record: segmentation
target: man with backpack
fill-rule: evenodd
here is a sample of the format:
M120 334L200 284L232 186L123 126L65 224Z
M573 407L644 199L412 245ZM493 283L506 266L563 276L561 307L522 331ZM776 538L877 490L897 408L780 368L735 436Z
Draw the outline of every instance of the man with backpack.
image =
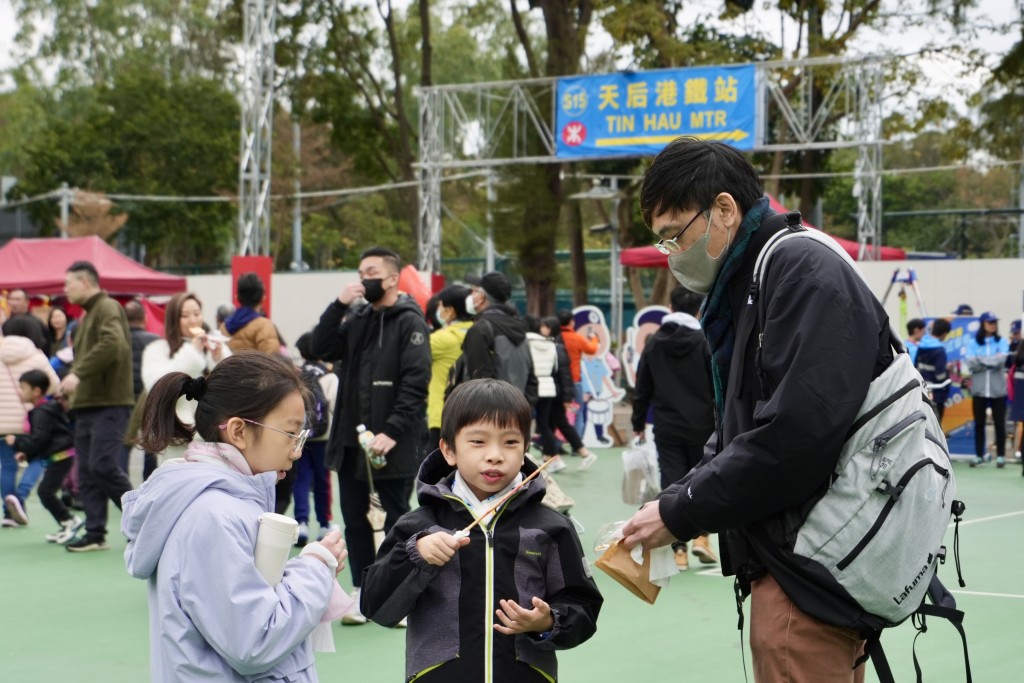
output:
M690 290L707 295L701 322L711 348L716 427L705 458L690 473L636 513L623 530L626 546L660 547L707 532L719 532L723 574L736 576L737 596L751 595L750 638L755 680L827 683L863 681L865 667L857 665L867 634L851 614L864 615L853 596L837 585L824 566L796 559L795 538L817 505L844 477L839 461L874 381L894 366L907 369L905 354L896 364L887 314L851 265L822 241L806 238L779 241L760 282L754 268L770 238L779 233L800 231L798 214L773 215L755 170L739 151L724 144L679 137L656 157L643 182L640 208L677 280ZM926 553L896 600L919 603L934 567L934 553ZM919 376L904 391L914 410L908 424L933 429L934 415L920 412L925 403ZM939 541L949 519L952 492L931 490L935 517L939 515ZM883 458L874 463L881 487L888 461ZM889 494L896 501L903 486ZM915 529L897 529L911 536ZM900 510L912 504L902 499Z
M506 276L494 270L483 275L469 274L465 279L472 291L467 300L467 312L476 315L473 326L467 331L463 345L463 355L455 370L454 385L469 379L498 378L509 382L521 390L532 405L536 405L538 397L537 381L526 337L527 325L519 316L517 309L508 303L511 293L511 286Z

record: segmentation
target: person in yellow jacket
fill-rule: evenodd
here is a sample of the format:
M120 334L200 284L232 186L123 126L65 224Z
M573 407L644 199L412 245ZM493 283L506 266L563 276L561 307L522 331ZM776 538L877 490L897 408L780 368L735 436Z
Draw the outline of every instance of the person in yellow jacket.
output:
M442 290L438 295L438 302L434 322L441 327L432 333L430 339L432 359L432 372L428 392L428 425L429 431L427 453L431 453L439 447L441 417L450 370L462 353L462 346L466 333L473 323L473 317L466 311L466 300L471 294L471 289L458 285L451 285Z

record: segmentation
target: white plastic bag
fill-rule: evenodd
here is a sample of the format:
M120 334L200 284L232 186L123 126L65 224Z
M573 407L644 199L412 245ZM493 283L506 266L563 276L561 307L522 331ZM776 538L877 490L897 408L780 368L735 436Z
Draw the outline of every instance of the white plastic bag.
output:
M652 444L646 440L635 439L631 448L623 450L622 457L624 470L622 484L622 496L624 503L631 505L641 505L655 498L660 491L660 475L657 460L657 454Z

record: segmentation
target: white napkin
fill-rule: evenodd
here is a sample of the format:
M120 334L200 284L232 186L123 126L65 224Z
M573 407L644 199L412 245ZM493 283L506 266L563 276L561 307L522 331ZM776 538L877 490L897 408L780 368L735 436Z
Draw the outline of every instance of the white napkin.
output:
M654 584L665 589L670 583L670 578L680 571L675 562L674 553L671 546L663 546L653 549L650 553L651 565L649 571L649 580ZM643 565L643 546L639 544L631 550L631 558L639 565Z

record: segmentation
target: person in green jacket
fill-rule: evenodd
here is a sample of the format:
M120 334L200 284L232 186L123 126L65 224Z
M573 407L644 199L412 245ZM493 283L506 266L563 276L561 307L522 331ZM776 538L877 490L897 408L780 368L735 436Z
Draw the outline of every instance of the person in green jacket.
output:
M70 398L70 406L76 414L75 444L79 481L79 497L86 515L85 535L64 545L69 552L83 552L106 549L107 498L120 508L122 495L132 488L127 476L119 467L118 460L123 447L122 442L134 401L130 332L126 315L121 305L100 289L98 272L92 263L78 260L67 269L64 291L69 301L86 309L75 339L75 355L72 371L61 381L60 392Z

